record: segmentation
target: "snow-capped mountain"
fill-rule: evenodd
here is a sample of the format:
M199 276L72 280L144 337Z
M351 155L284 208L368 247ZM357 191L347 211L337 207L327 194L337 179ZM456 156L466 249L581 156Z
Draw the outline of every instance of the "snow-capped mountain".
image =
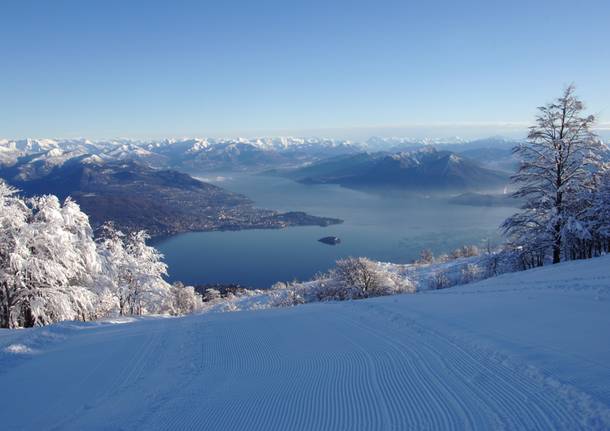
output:
M469 142L459 137L445 138L422 138L400 137L383 137L373 136L366 141L367 147L371 150L404 151L419 148L417 147L428 146L459 145Z
M230 139L191 138L144 141L121 139L102 141L93 141L85 139L57 140L48 139L0 140L0 166L7 167L26 164L33 162L48 166L57 166L69 159L70 155L74 157L86 154L98 156L102 160L118 161L123 160L141 161L156 167L168 167L185 170L216 169L254 169L274 167L278 165L292 166L342 154L353 154L362 150L362 146L349 141L313 138L279 137L281 138Z
M199 139L167 140L160 142L150 143L145 146L149 151L165 157L170 166L181 167L188 169L239 169L262 168L280 165L295 165L341 154L352 154L362 150L362 146L346 141L340 141L314 138L306 139L287 137L282 138L232 139Z
M460 138L444 139L381 138L375 136L364 143L322 138L265 137L251 139L241 138L229 139L195 138L148 140L117 139L96 141L85 139L42 139L0 140L0 170L11 170L11 176L19 176L22 180L43 175L73 158L86 156L98 163L113 161L136 161L158 168L170 168L192 173L217 170L243 170L258 171L280 168L294 168L320 163L337 157L352 156L368 151L386 151L390 153L411 153L428 148L447 151L477 162L486 168L505 171L513 171L517 161L511 151L518 141L495 137L466 142Z

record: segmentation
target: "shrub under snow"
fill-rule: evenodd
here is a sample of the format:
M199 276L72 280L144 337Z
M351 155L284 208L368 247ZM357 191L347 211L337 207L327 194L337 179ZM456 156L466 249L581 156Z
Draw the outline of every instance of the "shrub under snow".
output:
M269 305L273 307L286 307L310 302L357 299L401 293L414 292L415 288L408 279L397 275L382 268L379 263L365 258L349 258L338 260L335 267L326 273L319 275L312 281L304 283L276 283L268 294L270 298Z
M305 282L277 282L267 291L251 291L230 297L218 297L204 307L208 311L217 311L254 310L277 307L288 307L313 302L358 299L377 296L417 292L415 291L442 289L477 281L519 269L517 254L510 249L482 254L474 247L463 247L458 249L460 254L471 255L477 253L473 256L454 258L421 259L412 264L397 264L377 262L364 258L349 258L339 260L334 268L327 272L316 276L313 280ZM424 264L423 260L433 260Z

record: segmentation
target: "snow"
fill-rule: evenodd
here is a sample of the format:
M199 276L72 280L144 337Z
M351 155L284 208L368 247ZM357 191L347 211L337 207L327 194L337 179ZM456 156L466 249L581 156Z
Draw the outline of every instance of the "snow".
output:
M82 163L89 164L102 164L104 163L104 159L101 157L97 155L91 155L82 159Z
M162 261L162 255L153 247L146 244L148 237L144 232L133 232L126 236L106 224L99 232L104 234L95 239L87 217L73 200L67 198L63 204L52 194L24 200L17 195L15 190L0 181L0 327L11 328L45 325L64 320L74 319L89 320L111 315L165 313L174 314L191 313L202 304L193 287L168 284L163 278L166 273L166 266Z
M5 352L17 354L22 354L30 353L34 352L28 347L22 344L11 344L4 349Z
M512 262L502 262L503 258L495 252L491 254L483 254L467 257L450 258L437 260L431 263L419 263L399 264L387 262L372 262L377 267L378 275L387 287L392 287L384 295L394 294L397 289L406 293L413 292L419 292L438 288L437 278L439 274L446 278L446 287L464 284L491 276L488 272L489 263L495 256L499 262L497 266L498 273L515 271L511 268ZM316 302L320 299L311 299L317 295L321 284L329 281L324 276L305 282L281 283L282 287L263 290L247 290L245 295L232 295L203 303L205 312L220 312L244 310L256 310L280 306L287 301L281 301L286 298L293 292L299 295L308 297L306 302ZM465 280L465 273L472 268L476 268L476 276L471 280Z
M210 313L178 318L132 318L123 324L66 322L36 329L0 330L0 425L6 430L205 429L217 430L436 429L610 429L610 255L585 261L574 261L491 278L481 282L441 290L363 300L312 304L286 308L230 313ZM14 349L36 353L15 354Z
M247 150L257 150L269 153L289 152L295 150L319 154L325 150L340 150L328 154L347 152L360 148L358 144L345 140L337 140L321 138L263 137L261 138L224 138L220 139L204 138L188 138L138 141L129 139L118 139L107 141L93 141L85 139L62 139L58 140L46 139L34 139L16 140L0 139L0 167L4 165L9 166L15 163L19 157L26 155L36 155L35 161L41 161L59 165L70 158L86 154L99 156L111 160L159 160L168 155L192 158L198 155L237 155Z

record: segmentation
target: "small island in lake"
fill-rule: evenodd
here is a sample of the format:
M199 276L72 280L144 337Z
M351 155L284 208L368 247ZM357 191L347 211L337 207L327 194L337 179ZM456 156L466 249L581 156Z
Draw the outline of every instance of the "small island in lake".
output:
M335 236L328 236L320 239L317 241L330 245L335 245L341 243L341 239Z

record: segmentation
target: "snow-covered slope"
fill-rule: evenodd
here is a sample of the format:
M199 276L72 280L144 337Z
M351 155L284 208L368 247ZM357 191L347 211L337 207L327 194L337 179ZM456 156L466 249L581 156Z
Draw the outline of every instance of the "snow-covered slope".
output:
M184 318L139 320L125 324L63 324L31 330L0 331L0 414L2 429L130 430L141 429L279 430L532 429L610 429L610 256L505 275L474 284L439 291L338 303L319 303L283 309L199 315Z

